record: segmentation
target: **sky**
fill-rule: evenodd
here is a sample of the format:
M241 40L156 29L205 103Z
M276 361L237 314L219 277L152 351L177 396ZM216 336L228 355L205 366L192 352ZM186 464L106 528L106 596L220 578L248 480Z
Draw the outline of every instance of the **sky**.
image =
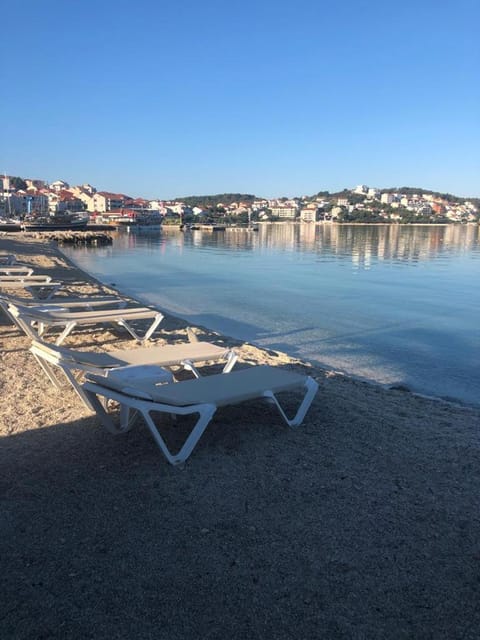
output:
M92 184L98 189L124 193L133 197L171 199L183 196L225 193L249 193L264 197L310 195L327 189L332 192L362 184L378 187L412 186L469 196L480 196L480 2L476 0L292 0L179 0L169 3L158 0L42 0L3 1L1 10L0 65L0 172L16 176Z

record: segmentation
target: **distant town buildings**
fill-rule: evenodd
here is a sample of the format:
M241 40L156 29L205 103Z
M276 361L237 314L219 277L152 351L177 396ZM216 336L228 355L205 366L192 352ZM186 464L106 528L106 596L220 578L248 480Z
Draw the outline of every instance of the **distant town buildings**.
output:
M311 223L318 221L344 221L433 222L437 221L472 222L479 220L478 200L473 201L462 198L451 197L409 189L396 191L392 189L383 190L363 184L336 194L321 192L316 196L303 196L296 198L265 199L248 196L248 200L225 198L208 197L195 199L187 197L188 205L183 201L137 198L122 194L99 190L87 183L71 187L65 180L57 180L49 184L42 179L2 176L0 184L0 217L27 216L31 214L53 215L66 211L78 212L87 211L94 217L112 219L129 218L141 212L156 211L167 220L178 221L199 218L214 219L223 218L233 221L272 220Z

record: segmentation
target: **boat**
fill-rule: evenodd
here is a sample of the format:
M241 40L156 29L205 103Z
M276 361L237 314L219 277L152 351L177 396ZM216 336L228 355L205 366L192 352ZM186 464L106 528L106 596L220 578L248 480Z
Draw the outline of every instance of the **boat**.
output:
M200 225L200 229L206 231L225 231L227 227L226 225L216 224L211 223L213 224L202 224Z
M66 212L48 216L44 216L32 217L24 220L21 224L21 228L26 231L38 231L75 230L86 230L89 220L89 216L85 214L79 214L66 211Z
M21 226L21 221L13 218L0 218L0 232L12 232L21 231L22 227Z
M145 212L139 213L135 216L134 220L129 222L127 226L127 231L132 232L140 232L144 231L147 232L160 231L163 223L163 215L156 211L149 212Z

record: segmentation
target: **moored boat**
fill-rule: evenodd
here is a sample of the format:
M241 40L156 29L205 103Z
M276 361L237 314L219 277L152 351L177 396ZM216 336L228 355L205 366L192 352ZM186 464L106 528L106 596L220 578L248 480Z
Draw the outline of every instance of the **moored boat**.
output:
M50 216L35 217L30 219L27 219L21 223L21 228L26 231L45 231L68 230L86 230L89 220L89 216L69 212L65 212L65 214L58 214Z
M0 218L0 232L10 232L21 231L22 227L21 226L21 221L11 218Z
M148 231L146 232L160 231L163 223L163 217L158 211L148 212L140 213L135 216L134 220L128 223L127 229L129 232Z

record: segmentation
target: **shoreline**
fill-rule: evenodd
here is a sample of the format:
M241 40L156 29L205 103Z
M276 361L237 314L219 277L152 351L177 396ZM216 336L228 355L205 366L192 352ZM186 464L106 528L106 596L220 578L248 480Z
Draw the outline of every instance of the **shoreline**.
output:
M376 386L317 368L278 353L235 342L243 366L262 362L309 372L320 384L319 392L301 428L284 428L266 403L255 403L223 408L215 418L182 470L168 465L141 424L119 438L107 433L68 387L61 393L51 385L30 353L27 339L2 317L0 322L2 410L0 420L0 497L2 504L3 613L0 617L0 636L24 640L40 637L167 639L206 637L242 640L247 637L280 638L426 638L475 640L480 619L478 601L480 518L477 507L480 478L480 410ZM17 240L0 238L0 252L12 253L85 295L92 290L113 291L74 265L54 246L26 236ZM69 335L66 348L106 350L135 347L124 335L96 327ZM185 341L187 323L169 315L157 330L154 343ZM199 327L199 338L228 343L230 339ZM205 607L206 592L212 607Z

